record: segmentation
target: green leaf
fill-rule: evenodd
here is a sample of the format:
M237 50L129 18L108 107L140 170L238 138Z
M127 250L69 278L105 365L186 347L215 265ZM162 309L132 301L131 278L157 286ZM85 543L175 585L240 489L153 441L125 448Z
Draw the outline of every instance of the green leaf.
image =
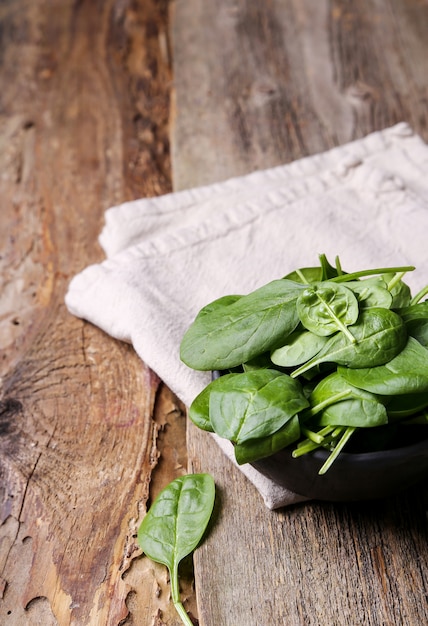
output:
M167 566L170 572L172 599L184 623L191 624L180 601L178 578L178 568L180 561L197 547L205 531L212 513L215 497L215 486L213 478L208 474L196 474L182 476L172 481L159 495L150 508L138 530L138 542L143 552L152 560Z
M285 423L301 410L308 406L308 402L303 393L300 383L293 380L287 375L275 370L263 369L237 374L231 374L223 376L210 384L209 417L214 430L219 436L239 444L251 439L258 439L271 435L283 427Z
M346 332L346 327L356 322L358 317L359 311L358 302L352 291L343 285L332 283L326 281L308 286L298 298L296 303L298 315L303 326L308 330L317 335L323 336L327 336L331 335L339 330ZM348 340L353 341L352 335Z
M317 355L292 373L291 377L296 377L322 362L332 362L352 368L374 367L385 363L392 359L404 348L407 338L407 332L403 321L398 315L387 309L373 307L362 311L356 324L350 326L349 330L355 338L355 343L349 343L344 333L339 333L331 337Z
M364 308L375 307L391 308L393 299L391 292L387 289L387 285L383 279L379 277L369 279L347 282L346 285L356 295L360 309Z
M183 337L180 348L180 357L184 363L196 370L224 370L244 363L259 355L272 349L297 327L298 319L295 304L303 286L289 280L276 280L225 306L216 306L211 311L205 307L204 312L198 315Z
M394 421L413 415L428 407L428 390L427 392L417 393L412 393L393 396L389 398L384 402L389 416Z
M200 319L206 316L211 315L214 313L220 312L221 315L225 308L234 303L238 301L242 296L240 295L225 295L208 304L202 308L199 312L197 317Z
M280 450L297 441L300 435L300 428L299 419L296 414L280 429L271 435L260 439L252 439L239 444L235 445L234 449L236 461L240 465L253 462L272 455Z
M211 385L215 382L213 381L203 389L193 401L190 406L188 412L189 418L195 425L201 429L209 432L213 432L213 428L209 416L209 398L211 389Z
M319 254L320 265L316 267L312 267L300 268L289 273L284 278L305 284L307 284L324 281L342 274L338 257L336 258L337 266L333 267L329 262L325 254Z
M284 345L271 353L271 361L276 365L284 367L294 367L306 362L318 353L328 340L326 336L320 336L306 330L296 330L287 337Z
M323 273L322 269L319 265L318 267L312 267L302 268L295 270L284 276L284 279L291 280L305 285L318 282L322 280Z
M337 425L359 427L372 427L385 424L388 420L387 412L383 403L373 394L358 388L352 385L336 372L320 381L311 394L309 400L311 407L311 413L316 412L316 407L321 405L325 407L317 418L316 423L320 426Z
M397 268L397 272L391 272L382 274L382 277L389 286L389 289L393 299L391 306L394 309L407 306L411 303L411 292L409 286L401 280L396 281L395 278L398 274L402 274L405 270L404 267L401 272Z
M424 347L428 348L428 301L424 301L398 310L399 315L401 316L407 328L408 334L418 340Z
M272 362L270 358L269 353L263 353L247 362L242 364L243 371L250 371L265 368L272 368Z
M378 394L389 396L411 393L420 393L428 391L428 350L413 338L409 337L404 349L390 361L381 366L356 369L350 369L342 367L337 368L340 375L353 385L362 389Z

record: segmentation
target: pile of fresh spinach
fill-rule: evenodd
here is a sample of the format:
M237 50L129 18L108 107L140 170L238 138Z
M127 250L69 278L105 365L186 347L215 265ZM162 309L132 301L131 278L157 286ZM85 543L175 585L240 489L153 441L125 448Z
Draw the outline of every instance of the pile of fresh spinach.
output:
M204 306L182 339L180 354L182 361L193 369L219 371L223 374L211 382L195 399L189 409L190 419L201 429L214 432L233 442L238 464L256 461L294 444L293 456L299 456L320 447L331 451L319 473L325 473L350 439L360 439L363 450L386 447L396 427L428 423L428 315L427 286L413 297L402 277L415 267L381 268L345 273L338 258L333 267L323 254L318 267L301 268L246 295L228 295ZM367 431L376 436L367 437Z

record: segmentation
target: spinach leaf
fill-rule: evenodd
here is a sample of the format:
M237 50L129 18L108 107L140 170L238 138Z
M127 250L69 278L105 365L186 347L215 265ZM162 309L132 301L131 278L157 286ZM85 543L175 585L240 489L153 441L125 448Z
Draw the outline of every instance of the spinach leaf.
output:
M411 299L411 292L409 286L401 280L400 276L404 275L405 269L402 272L398 271L394 273L389 272L382 274L382 277L388 285L388 289L391 293L393 300L391 306L394 309L410 305Z
M393 299L392 293L388 290L387 285L383 279L379 277L374 278L347 282L346 285L356 295L360 309L364 308L375 307L391 308Z
M240 444L235 445L234 450L236 460L239 465L256 461L269 456L293 443L299 439L300 433L300 424L298 416L296 414L280 429L271 435L260 439L254 439L248 440Z
M412 393L420 393L428 391L428 350L413 338L409 337L403 350L396 356L388 362L380 366L357 369L339 367L338 371L343 378L353 385L376 394L391 396Z
M320 381L311 394L309 400L311 406L310 413L314 414L318 412L317 407L321 407L321 414L317 416L317 426L337 425L359 427L372 427L386 424L388 420L387 412L383 403L373 394L360 389L352 385L337 373L333 373Z
M189 419L198 427L202 430L210 432L214 432L209 416L209 399L211 388L215 383L217 381L213 381L203 389L194 399L189 408L188 413Z
M407 328L408 334L418 340L423 346L428 348L428 301L424 301L398 310L398 312L405 323Z
M206 316L211 314L216 313L222 314L229 305L233 304L239 300L243 296L237 295L226 295L219 298L204 306L199 312L197 318L201 319Z
M194 369L201 370L222 370L237 366L273 348L295 329L299 321L295 304L303 286L295 282L286 280L276 280L225 306L216 307L211 311L206 310L202 315L198 315L183 337L180 348L180 356L183 362Z
M312 267L302 268L292 271L282 278L306 285L308 284L320 282L323 278L323 273L322 268L318 266L319 267Z
M178 578L178 566L183 558L193 552L201 540L210 519L214 504L215 494L215 486L213 478L208 474L196 474L182 476L172 481L159 495L150 508L138 530L138 542L143 552L152 560L168 567L170 574L172 599L184 625L193 626L181 602L180 597Z
M356 322L359 314L358 302L353 292L343 285L327 282L322 282L308 286L298 298L296 304L298 315L303 326L314 334L322 336L328 336L340 330L345 333L350 341L354 342L353 336L349 334L346 327Z
M407 335L404 323L398 315L388 309L373 307L362 311L356 324L349 327L355 339L355 343L349 343L343 332L332 336L318 354L291 374L293 378L297 377L318 364L325 362L332 362L352 368L374 367L386 363L397 355L405 346Z
M243 371L248 371L255 370L263 368L272 368L273 364L270 358L269 353L264 353L242 364Z
M292 379L287 375L275 370L263 369L237 374L230 374L223 376L210 384L209 415L210 421L214 430L219 436L239 444L251 439L258 439L272 435L301 410L308 406L308 402L303 393L300 383Z
M389 397L385 400L385 405L388 412L388 416L393 420L398 418L399 419L413 415L428 407L428 390L427 392L406 394Z
M276 365L284 367L294 367L307 361L318 353L328 340L327 336L320 336L306 330L296 330L287 337L284 345L271 353L271 361Z

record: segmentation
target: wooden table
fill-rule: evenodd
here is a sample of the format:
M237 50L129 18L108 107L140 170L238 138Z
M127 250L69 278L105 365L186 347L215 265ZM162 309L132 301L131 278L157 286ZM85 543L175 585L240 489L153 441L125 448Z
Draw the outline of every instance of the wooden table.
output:
M1 45L0 142L1 389L0 420L0 624L15 626L180 625L169 598L166 570L140 555L134 535L149 502L170 479L191 470L212 472L217 484L218 505L210 535L194 557L194 580L190 561L183 568L182 584L184 604L201 626L419 626L428 623L427 489L422 487L387 501L362 504L309 503L270 513L253 487L200 432L190 426L185 439L185 408L128 347L68 314L62 301L69 279L84 267L104 258L97 242L105 208L126 200L208 183L312 154L404 120L428 141L428 3L424 0L215 0L4 0L0 4Z

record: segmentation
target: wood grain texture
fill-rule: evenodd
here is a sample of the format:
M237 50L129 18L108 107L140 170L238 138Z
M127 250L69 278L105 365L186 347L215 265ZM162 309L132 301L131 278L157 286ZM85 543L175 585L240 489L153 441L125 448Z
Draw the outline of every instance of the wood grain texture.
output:
M173 181L175 189L204 184L278 164L320 151L405 120L428 141L427 115L428 76L426 70L428 23L428 3L417 0L326 1L294 0L220 0L214 3L197 0L176 0L172 34L175 84L172 144ZM266 510L257 492L217 449L207 434L188 426L189 457L194 470L212 472L218 486L217 516L208 539L195 554L196 588L201 626L313 626L416 626L428 622L427 510L428 492L422 488L383 502L348 505L311 503L273 513Z
M185 433L182 407L130 348L68 314L62 301L69 279L86 265L103 259L97 240L106 207L143 195L154 195L171 190L168 127L171 72L167 51L167 1L16 0L0 3L0 76L0 177L1 289L0 336L1 354L0 445L0 623L10 626L43 625L110 625L138 623L175 626L180 622L170 604L166 573L138 556L135 533L148 501L171 478L186 471ZM187 586L191 608L192 592L190 571ZM156 478L150 491L151 476Z

